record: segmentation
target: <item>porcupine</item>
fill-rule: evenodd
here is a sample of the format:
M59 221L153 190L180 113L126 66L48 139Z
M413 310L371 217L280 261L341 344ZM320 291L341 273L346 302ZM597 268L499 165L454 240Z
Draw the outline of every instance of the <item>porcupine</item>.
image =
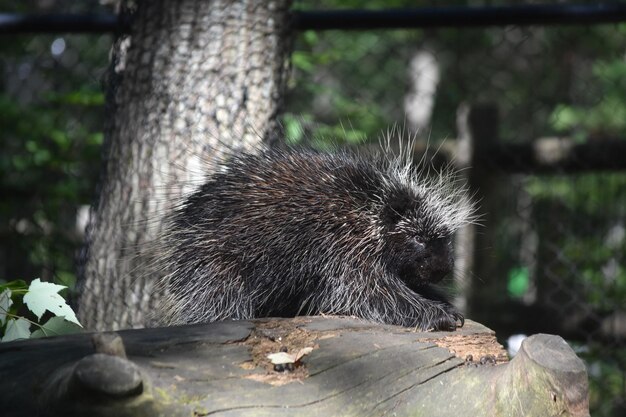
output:
M281 317L320 313L355 316L383 323L415 327L420 329L451 330L463 325L464 317L432 286L453 270L452 238L455 230L472 220L472 209L463 187L458 187L447 170L432 179L408 163L407 154L390 159L361 155L345 151L328 154L307 150L287 149L235 154L173 212L161 243L161 267L168 272L164 280L166 300L157 320L167 325L274 316Z

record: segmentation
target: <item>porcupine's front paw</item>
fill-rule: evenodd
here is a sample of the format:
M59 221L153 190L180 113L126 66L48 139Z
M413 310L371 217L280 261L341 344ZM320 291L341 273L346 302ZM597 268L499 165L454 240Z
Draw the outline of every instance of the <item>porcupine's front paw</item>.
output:
M441 331L453 331L457 328L463 327L464 323L464 316L453 306L449 304L443 304L435 316L432 320L431 325L432 330Z

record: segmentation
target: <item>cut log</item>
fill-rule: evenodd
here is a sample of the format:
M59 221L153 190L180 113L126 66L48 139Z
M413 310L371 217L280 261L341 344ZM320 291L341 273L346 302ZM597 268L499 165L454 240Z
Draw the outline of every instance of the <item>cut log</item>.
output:
M416 332L411 329L375 324L351 318L333 317L300 317L293 319L271 319L226 322L178 327L119 331L120 339L110 335L84 334L0 344L0 411L3 416L281 416L564 416L588 416L588 383L584 364L561 337L539 334L525 340L517 356L510 363L492 331L477 323L467 320L463 328L453 332ZM281 352L293 355L307 346L314 349L293 364L275 366L266 355Z

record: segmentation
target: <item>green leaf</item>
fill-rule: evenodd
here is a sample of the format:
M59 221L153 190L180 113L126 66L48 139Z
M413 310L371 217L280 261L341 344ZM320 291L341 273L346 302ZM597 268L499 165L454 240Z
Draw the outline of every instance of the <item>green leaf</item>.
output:
M303 37L308 44L310 45L314 45L319 42L319 37L317 32L313 30L309 30L304 32Z
M76 275L71 272L60 270L59 269L56 273L55 281L61 285L63 285L70 288L74 288L76 284Z
M293 117L288 117L290 118L285 117L284 121L285 131L286 140L287 140L289 144L296 144L302 139L303 135L303 129L302 125L299 120Z
M529 286L529 273L528 268L524 267L514 268L509 272L508 283L508 291L511 296L518 298L522 297L528 290Z
M0 326L4 325L6 321L6 316L9 309L13 302L12 303L11 297L11 293L10 289L5 289L0 295Z
M58 317L51 317L46 323L42 325L40 329L36 330L32 333L31 338L35 338L53 336L65 334L77 333L82 331L82 328L80 326L70 322L65 319L66 318L56 316Z
M3 342L7 342L20 339L28 339L30 336L30 322L22 317L17 319L12 319L8 320L5 334L1 341Z
M17 290L25 290L28 288L28 284L23 280L13 280L0 285L0 291L4 290L5 289L10 289L14 291Z
M65 319L82 327L78 321L73 310L57 292L67 287L64 286L40 281L40 279L36 279L31 282L28 292L24 296L24 302L33 313L40 319L45 312L47 310L58 316L66 317Z
M89 135L88 134L87 140L87 144L96 145L102 145L104 138L104 136L102 132L97 132Z
M315 66L311 58L311 55L308 53L300 51L293 52L291 57L292 65L296 68L298 68L305 72L311 72L314 70Z

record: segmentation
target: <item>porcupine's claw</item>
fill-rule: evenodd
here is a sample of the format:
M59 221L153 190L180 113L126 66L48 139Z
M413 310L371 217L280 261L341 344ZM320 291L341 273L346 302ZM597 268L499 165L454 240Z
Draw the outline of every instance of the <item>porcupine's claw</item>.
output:
M458 328L463 327L464 323L464 316L457 309L452 306L447 306L445 314L439 317L436 321L434 326L434 330L445 331L454 331ZM460 321L460 325L458 324Z

